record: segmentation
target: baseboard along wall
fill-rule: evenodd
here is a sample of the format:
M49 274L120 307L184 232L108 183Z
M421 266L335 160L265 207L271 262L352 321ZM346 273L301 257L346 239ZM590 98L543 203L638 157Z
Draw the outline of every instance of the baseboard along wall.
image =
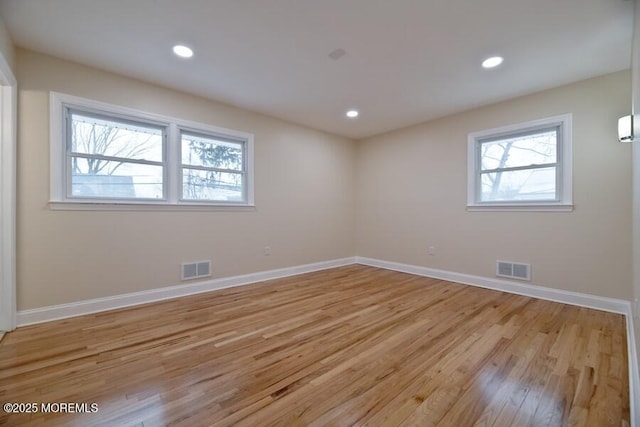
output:
M327 269L354 264L355 257L345 258L266 271L224 278L205 280L187 284L183 284L137 292L118 295L27 310L19 310L17 314L17 323L18 327L110 310L122 308L180 297L227 288L251 284L263 281L282 278Z
M406 264L363 257L350 257L225 278L202 281L107 297L20 311L16 314L18 327L116 309L238 286L354 264L359 264L469 285L567 304L622 314L626 317L629 359L630 399L632 425L640 427L640 411L635 402L640 398L640 374L637 363L637 348L635 338L631 303L629 301L561 290L511 281L459 273Z

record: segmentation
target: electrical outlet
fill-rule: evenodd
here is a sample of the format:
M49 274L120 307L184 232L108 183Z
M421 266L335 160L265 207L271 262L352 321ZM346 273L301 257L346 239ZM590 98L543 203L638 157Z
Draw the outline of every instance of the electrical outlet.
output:
M270 256L272 252L272 250L270 246L265 246L263 250L264 255L266 256Z
M435 256L436 252L436 247L434 246L429 246L428 249L428 255L431 256Z

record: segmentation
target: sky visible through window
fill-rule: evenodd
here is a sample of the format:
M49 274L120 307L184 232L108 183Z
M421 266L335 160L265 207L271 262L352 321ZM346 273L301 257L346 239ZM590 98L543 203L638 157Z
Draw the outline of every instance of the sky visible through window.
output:
M78 197L140 198L151 199L163 199L163 129L159 127L147 126L112 121L80 114L73 112L71 116L71 147L72 195ZM132 160L149 163L131 162Z
M208 200L241 201L243 197L242 185L243 175L243 143L224 141L212 137L196 135L183 131L181 139L182 177L182 198L189 200Z
M505 137L482 142L480 146L481 176L481 201L552 200L556 199L557 149L557 129L553 128L522 135Z

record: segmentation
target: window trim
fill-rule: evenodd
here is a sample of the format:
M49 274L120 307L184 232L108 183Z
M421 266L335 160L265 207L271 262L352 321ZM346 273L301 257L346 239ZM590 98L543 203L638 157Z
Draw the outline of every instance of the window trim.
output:
M475 211L573 211L572 190L572 114L567 114L475 132L468 133L467 160L467 211ZM557 200L532 201L528 200L518 201L495 201L485 202L479 201L480 193L480 148L482 143L495 138L499 138L511 135L519 135L550 128L558 127L559 136L558 140L556 173Z
M254 142L254 134L147 112L56 92L50 92L50 196L49 205L51 209L62 210L133 210L142 209L197 210L210 208L215 210L232 208L239 209L254 207L254 164L253 160ZM112 118L165 127L163 160L164 166L164 199L125 199L70 197L67 192L68 170L67 160L66 115L67 109L96 114ZM245 198L241 201L215 201L181 200L180 177L181 166L180 161L180 130L240 141L244 143L244 159L246 166L244 186L243 190Z

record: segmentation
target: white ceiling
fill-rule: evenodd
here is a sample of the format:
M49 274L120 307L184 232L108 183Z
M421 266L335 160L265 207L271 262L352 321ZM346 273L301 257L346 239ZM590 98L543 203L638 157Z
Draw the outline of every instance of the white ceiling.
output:
M16 45L218 100L351 138L362 138L478 106L630 67L634 1L624 0L53 0L0 0L0 13ZM195 56L188 60L177 59L170 50L179 41L194 48ZM504 65L492 71L481 69L480 61L494 53L505 57ZM344 112L351 107L361 110L359 119L347 119ZM339 47L347 54L337 61L327 56Z

